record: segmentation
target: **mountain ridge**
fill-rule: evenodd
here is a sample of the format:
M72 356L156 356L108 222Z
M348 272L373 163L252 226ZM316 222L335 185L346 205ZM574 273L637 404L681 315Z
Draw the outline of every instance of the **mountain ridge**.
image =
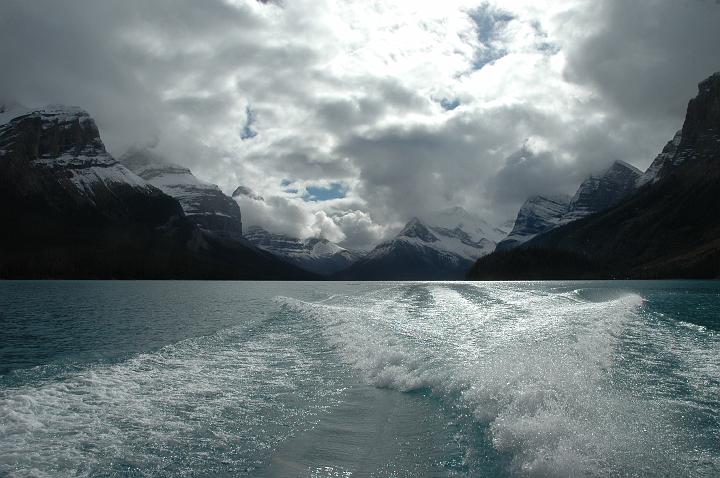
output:
M242 240L242 217L240 209L236 202L222 192L218 186L198 179L189 169L173 163L161 156L147 149L137 149L133 148L120 157L119 161L150 184L177 200L181 205L186 216L199 227L205 231L221 237L237 240Z
M509 275L503 270L520 255L538 257L545 254L570 253L588 263L588 272L595 277L640 278L720 278L720 202L717 198L720 191L720 72L699 83L697 96L689 101L686 117L674 152L665 147L666 156L652 174L658 178L644 184L623 201L606 210L564 225L535 237L520 248L525 250L503 256L487 257L479 260L467 274L470 279L521 279L538 276L528 259L526 267L518 267ZM553 271L548 267L541 276L548 277Z
M324 276L329 276L346 268L356 261L362 256L359 252L349 250L323 238L314 238L300 239L282 234L272 233L258 226L250 226L246 232L245 238L256 246L310 272Z

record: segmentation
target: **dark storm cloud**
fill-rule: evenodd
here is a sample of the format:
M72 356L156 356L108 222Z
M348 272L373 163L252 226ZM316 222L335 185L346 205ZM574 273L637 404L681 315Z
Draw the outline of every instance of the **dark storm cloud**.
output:
M82 1L65 2L41 1L10 1L3 4L0 19L0 55L5 66L0 77L0 93L30 105L57 103L74 104L86 108L97 118L104 138L111 147L121 149L150 135L156 135L169 114L181 113L195 117L204 117L221 114L227 102L218 92L207 97L181 95L162 101L161 92L174 84L190 69L196 69L198 76L217 74L219 69L198 61L200 56L185 52L183 44L212 46L206 37L218 31L251 30L259 25L248 12L219 2L167 1L148 2L140 1L106 2Z
M389 129L376 134L352 136L341 146L341 153L351 158L359 167L361 180L359 188L374 210L380 212L386 220L406 220L414 215L428 214L458 204L494 217L490 209L491 204L487 195L495 179L495 168L510 151L506 147L516 148L543 122L544 114L531 107L511 107L495 108L478 114L457 116L439 127L423 126ZM519 184L512 184L513 189L519 190Z
M499 206L507 203L516 204L524 202L530 196L541 194L567 193L567 184L577 181L577 176L574 172L574 168L569 168L560 161L550 152L543 152L535 153L527 147L523 147L506 158L503 165L496 175L491 185L490 190L495 203Z
M569 60L567 76L574 81L587 82L598 89L598 93L629 117L647 121L658 117L675 121L683 115L689 99L696 94L696 83L720 69L720 3L715 0L648 0L640 1L609 0L594 3L587 14L595 32L577 43L569 46Z

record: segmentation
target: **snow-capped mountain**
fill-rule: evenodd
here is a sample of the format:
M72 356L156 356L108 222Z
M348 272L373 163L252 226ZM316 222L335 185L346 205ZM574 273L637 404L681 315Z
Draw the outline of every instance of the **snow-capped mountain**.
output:
M395 237L376 246L371 252L344 271L339 274L340 278L379 280L431 280L462 279L466 271L476 259L493 251L496 245L495 241L504 236L505 232L492 226L461 208L453 208L439 213L428 215L428 221L413 217ZM438 223L430 223L431 218Z
M610 167L601 173L589 176L580 186L572 199L565 196L535 196L527 200L519 211L513 229L509 235L498 244L497 251L503 251L511 249L525 243L535 237L557 227L607 209L619 203L632 192L636 189L636 185L642 174L640 170L622 161L615 161Z
M44 176L52 175L65 192L73 197L75 202L86 202L99 206L107 202L114 202L115 197L129 191L143 195L153 195L155 190L146 182L117 161L107 152L100 138L96 124L87 112L79 108L60 105L53 105L37 109L27 109L14 102L11 106L3 105L0 110L0 155L23 154L29 156L27 167ZM35 182L27 185L25 192L29 194L33 189L42 187L41 183ZM36 142L38 148L31 150L26 149Z
M0 208L0 222L7 233L0 235L0 277L116 277L161 275L167 272L166 261L176 246L181 248L184 238L178 228L184 217L180 205L119 163L107 152L95 123L88 113L80 108L55 105L36 109L2 107L0 123L0 203L11 206Z
M245 236L252 244L308 271L323 275L329 275L346 268L359 259L362 253L346 249L324 238L314 238L300 239L281 234L271 233L258 226L252 226L247 229Z
M567 222L565 218L571 199L568 195L556 195L554 196L535 196L528 199L523 205L519 211L512 230L509 235L498 244L496 250L501 251L511 249L526 242L536 236Z
M637 187L641 187L649 183L654 183L659 179L662 170L666 168L670 165L675 164L676 154L682 140L682 130L677 131L672 140L667 143L660 154L656 157L648 168L636 182Z
M200 180L187 168L172 163L158 154L146 149L132 149L120 158L120 162L126 166L150 184L179 201L186 216L202 229L218 236L238 239L242 238L242 230L241 211L236 202L222 192L218 186Z
M590 176L581 184L569 205L567 215L567 220L575 220L604 210L618 203L626 196L635 189L638 180L642 174L640 170L629 164L622 161L615 161L612 166L600 174Z

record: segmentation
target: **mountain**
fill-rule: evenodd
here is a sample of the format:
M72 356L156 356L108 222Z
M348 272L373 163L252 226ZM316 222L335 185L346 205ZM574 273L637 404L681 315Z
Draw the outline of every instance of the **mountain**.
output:
M510 234L497 245L496 250L501 251L508 250L523 244L537 235L559 226L565 222L565 216L569 208L571 197L564 195L556 196L534 196L527 200L520 209Z
M241 185L236 188L232 194L232 198L237 198L241 196L246 196L254 200L264 201L264 197L258 194L250 188L242 185Z
M34 109L3 105L0 115L0 202L7 206L0 209L0 220L6 233L0 236L0 278L306 278L308 274L263 252L238 242L219 243L213 235L207 234L186 217L180 203L126 168L108 153L101 139L96 124L87 112L75 107L56 106Z
M321 275L328 276L348 267L362 256L362 253L349 250L323 238L309 238L304 240L280 234L272 233L258 226L250 226L245 235L246 239L258 247L306 270Z
M204 182L195 177L189 169L172 163L161 156L147 149L132 149L120 158L120 162L150 184L179 201L187 218L204 231L223 238L238 239L242 238L242 224L240 208L234 200L224 194L217 185Z
M676 154L682 140L682 130L677 131L672 140L668 142L661 152L654 160L648 168L637 181L637 187L641 187L649 183L653 183L659 180L663 170L672 166L673 160L676 160Z
M622 161L615 161L610 167L601 173L589 176L579 187L572 199L565 196L535 196L528 199L519 211L513 228L509 235L498 244L496 251L506 251L524 244L536 236L552 229L595 213L605 210L619 202L634 190L643 173L636 168Z
M716 73L699 84L698 95L689 102L684 124L676 144L663 150L665 154L650 174L653 178L621 202L607 210L564 225L536 237L519 249L480 259L467 276L476 279L522 279L539 276L533 265L544 261L529 261L529 256L537 257L564 254L585 262L584 272L595 277L648 278L720 278L720 146L720 73ZM553 275L553 268L545 260L540 275L546 279ZM517 260L520 254L526 257L524 262ZM578 277L577 272L567 277ZM512 264L517 266L509 273Z
M609 168L599 175L590 175L580 186L569 204L567 213L565 217L566 222L605 210L619 202L635 189L636 183L643 173L633 166L621 161L615 161Z
M461 208L453 208L429 216L427 222L417 218L411 219L399 234L392 239L376 246L372 251L345 270L340 272L337 277L342 279L361 280L453 280L462 279L465 272L476 259L493 251L498 240L505 235L504 231L495 228Z

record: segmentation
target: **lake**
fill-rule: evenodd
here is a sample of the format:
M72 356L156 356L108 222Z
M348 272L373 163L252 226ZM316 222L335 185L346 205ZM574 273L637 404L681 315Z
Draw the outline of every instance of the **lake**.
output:
M358 477L373 476L720 476L720 282L701 281L444 283L420 282L341 283L337 282L242 282L0 281L0 476L308 476Z

